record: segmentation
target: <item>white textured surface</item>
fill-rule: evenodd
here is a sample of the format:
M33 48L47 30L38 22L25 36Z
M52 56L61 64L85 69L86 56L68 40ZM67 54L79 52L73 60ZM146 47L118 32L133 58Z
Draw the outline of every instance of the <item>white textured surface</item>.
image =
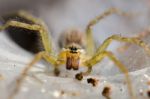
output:
M99 45L104 39L113 34L116 33L128 36L132 36L132 35L142 31L149 26L149 10L150 2L147 0L117 0L113 1L107 0L63 0L64 3L59 3L50 7L48 5L40 6L36 8L41 18L45 19L54 37L58 38L59 34L62 31L71 27L77 27L83 30L90 19L91 19L98 15L102 12L111 7L116 7L126 11L130 11L136 13L140 16L129 19L115 15L110 16L110 17L103 20L98 24L94 28L94 36ZM90 76L85 77L83 81L79 82L74 79L74 73L66 71L63 67L61 76L56 77L51 74L49 76L42 73L35 73L37 72L44 71L44 67L49 66L42 63L36 64L35 68L29 73L31 74L25 81L22 87L20 93L16 97L16 99L69 99L106 99L100 94L105 86L111 86L111 99L129 99L128 95L128 91L124 82L124 77L118 70L109 60L104 60L103 62L95 66L94 70ZM15 84L13 83L16 77L21 71L27 63L31 60L33 56L29 53L20 48L16 45L2 32L0 34L0 72L4 77L4 79L0 80L0 99L6 99L10 91L10 88L14 87ZM150 80L150 76L149 59L148 55L144 54L140 48L135 46L131 46L126 52L121 55L117 53L117 55L120 59L126 66L132 70L130 76L132 79L132 83L134 86L134 92L136 92L138 99L149 99L147 96L147 90L150 90L149 85L147 84ZM98 87L93 87L85 81L88 77L93 77L99 79ZM113 43L109 50L115 50L117 45ZM36 77L44 83L39 82L31 76L33 73ZM61 91L65 91L63 95L61 95ZM143 39L148 43L149 42L147 39ZM57 43L57 38L53 41ZM65 77L66 74L69 77ZM137 68L140 66L142 68ZM141 94L142 91L143 97Z

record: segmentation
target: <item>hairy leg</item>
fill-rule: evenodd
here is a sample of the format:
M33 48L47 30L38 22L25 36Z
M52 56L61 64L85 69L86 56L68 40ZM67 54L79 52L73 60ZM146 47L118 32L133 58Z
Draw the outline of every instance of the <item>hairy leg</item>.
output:
M148 45L146 44L141 40L135 37L127 38L129 37L123 37L119 35L113 35L111 36L104 41L102 45L98 48L95 55L93 56L96 56L100 54L102 52L106 50L109 45L110 45L113 40L120 41L121 42L125 42L133 44L135 44L141 47L150 55L150 49ZM92 67L88 67L88 68L87 72L84 73L85 75L88 74L92 71Z
M124 16L129 16L129 14L122 11L118 9L112 8L109 9L103 13L96 17L94 19L90 21L86 28L86 33L87 47L87 51L89 55L93 55L94 53L95 48L93 38L92 31L92 27L95 25L101 20L110 15L116 13L114 14L118 14Z
M134 37L138 39L142 39L148 36L149 36L150 32L149 28L148 30L145 31L135 35ZM118 48L117 47L117 51L122 52L126 51L131 45L131 43L125 43L124 45Z
M111 43L114 39L115 40L117 41L129 43L137 45L141 47L150 55L150 49L149 45L145 43L141 40L139 38L133 37L123 37L119 35L113 35L111 36L104 41L102 45L98 48L97 53L96 51L97 54L107 49L107 48Z
M40 35L41 36L41 38L44 38L42 39L43 40L43 44L44 46L50 46L50 48L46 47L45 48L49 49L48 51L51 52L52 50L50 51L50 48L52 49L51 47L53 46L51 45L51 37L48 38L49 35L48 34L50 31L48 31L47 26L41 19L37 18L32 15L31 14L23 10L18 11L17 15L31 21L34 23L38 25L41 25L43 29L47 32ZM46 45L44 45L44 43L46 43L46 42L50 42L49 44ZM44 40L43 39L44 39Z
M21 22L15 21L9 21L4 24L5 25L0 26L0 31L4 30L11 26L14 27L24 28L25 29L37 31L41 34L40 35L45 51L51 53L52 51L52 43L50 38L49 37L47 29L46 30L45 26L36 24L29 24Z
M31 21L36 24L41 24L42 20L40 20L40 19L35 17L29 13L23 10L21 10L16 13L16 14L21 17L30 21Z
M32 61L24 68L20 75L17 79L16 82L16 86L14 90L12 92L9 97L9 99L13 99L17 93L18 93L23 82L23 81L28 74L29 70L31 70L31 69L34 65L36 63L42 59L43 58L54 66L57 65L57 60L53 57L52 57L46 52L40 52L37 54L36 55Z
M131 84L130 80L127 79L130 77L127 77L128 72L124 65L120 65L122 64L111 54L108 54L108 51L106 54L106 51L105 51L112 41L115 40L123 42L126 42L138 45L139 46L146 50L147 53L150 54L150 50L149 46L139 39L134 37L130 38L126 37L122 37L119 35L112 35L112 36L106 39L103 43L98 49L96 52L96 54L89 60L85 61L84 65L85 64L86 67L87 65L88 69L85 73L82 74L89 74L91 72L92 68L93 64L94 65L103 59L104 56L108 56L113 62L114 60L114 62L117 66L121 66L119 68L126 76L127 81L128 83L128 87L132 85ZM132 96L133 93L131 89L129 88L131 96Z
M131 99L136 99L134 94L133 91L131 81L129 76L128 71L124 65L113 55L114 54L108 51L103 51L95 55L90 59L84 62L85 66L90 67L91 67L91 70L93 66L99 62L101 62L103 58L107 56L109 59L113 61L115 65L119 68L120 71L124 73L126 80L129 92L129 93L131 97ZM89 69L90 71L90 68Z

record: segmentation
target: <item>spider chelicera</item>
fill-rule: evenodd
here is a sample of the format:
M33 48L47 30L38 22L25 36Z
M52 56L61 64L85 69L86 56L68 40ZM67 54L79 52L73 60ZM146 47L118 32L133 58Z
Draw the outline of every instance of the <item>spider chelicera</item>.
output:
M85 33L85 40L83 37L81 33L80 35L80 31L76 30L77 29L66 31L63 41L61 44L63 49L55 56L53 49L52 51L52 46L51 37L48 36L49 31L48 31L44 22L37 18L24 11L18 11L17 15L23 18L32 22L33 23L29 23L13 20L8 20L4 25L0 26L0 30L4 30L8 28L9 27L14 27L21 28L33 31L38 31L40 35L44 50L35 55L34 59L25 67L19 76L16 81L17 85L13 92L12 93L9 97L9 99L13 99L15 95L19 92L20 87L23 81L27 75L29 71L34 65L36 63L42 59L42 58L48 62L53 66L54 66L54 72L57 76L59 73L59 66L66 64L66 69L69 70L73 69L74 70L78 70L80 66L84 66L87 67L87 71L76 74L76 79L77 79L81 80L82 76L90 74L92 70L92 67L99 62L101 62L104 57L108 57L111 61L113 61L116 66L120 69L120 71L124 73L128 88L131 99L135 99L133 92L132 85L131 81L129 77L128 71L124 65L116 58L112 52L106 50L113 40L135 44L141 47L147 51L150 55L150 50L147 44L146 44L138 38L134 37L123 37L119 35L113 35L108 38L101 44L99 48L95 51L94 40L93 42L92 31L92 27L105 17L110 15L114 13L125 16L128 14L114 8L111 8L106 11L102 14L91 20L87 26L84 35ZM84 44L84 40L85 42L85 49L83 49Z

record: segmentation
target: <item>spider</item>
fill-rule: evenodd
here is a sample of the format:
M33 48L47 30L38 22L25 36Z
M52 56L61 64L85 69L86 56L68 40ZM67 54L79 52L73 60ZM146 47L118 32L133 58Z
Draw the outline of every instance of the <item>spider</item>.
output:
M13 99L17 93L18 93L22 83L25 78L28 74L29 71L34 65L36 63L42 59L46 60L49 63L53 66L54 66L54 72L57 76L59 73L59 66L66 64L66 69L69 70L73 69L74 70L78 70L79 66L83 66L87 67L87 71L79 73L80 77L76 76L76 79L81 79L79 78L83 75L84 76L90 74L92 71L92 67L99 62L101 62L104 57L108 57L111 61L113 61L116 66L120 69L120 71L124 73L126 79L127 85L131 99L136 99L132 88L132 84L129 76L128 71L124 65L116 58L112 52L108 51L107 52L107 48L111 43L114 40L122 42L126 42L138 45L144 49L150 54L150 50L147 44L144 43L144 42L137 38L133 37L123 37L119 35L113 35L109 37L101 44L99 48L95 51L94 40L93 42L92 31L92 27L96 24L102 19L114 13L125 16L128 14L115 8L110 8L103 13L99 15L89 22L89 23L86 28L85 33L85 39L86 43L85 45L85 49L83 49L84 44L83 41L83 37L78 30L73 30L67 31L65 38L63 43L61 44L63 49L56 55L58 56L54 56L54 51L52 50L52 46L51 37L48 36L49 31L48 31L44 22L37 18L36 18L25 11L19 11L17 15L32 22L32 24L18 21L10 20L8 21L4 24L0 26L0 30L4 30L8 28L9 27L15 27L22 28L34 31L38 31L40 35L44 48L44 51L42 51L36 54L34 58L23 70L19 76L16 81L16 85L17 85L14 89L14 90L9 97L9 99Z

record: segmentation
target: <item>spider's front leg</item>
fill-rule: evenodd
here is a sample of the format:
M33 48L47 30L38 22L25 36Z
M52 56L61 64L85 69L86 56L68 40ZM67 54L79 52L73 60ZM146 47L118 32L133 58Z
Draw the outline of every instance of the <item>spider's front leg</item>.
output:
M102 45L98 48L97 53L101 52L107 49L107 48L111 43L111 42L115 40L121 42L130 43L128 44L133 44L137 45L141 47L150 55L150 49L149 45L143 42L143 41L136 37L123 37L119 35L113 35L111 36L104 41Z
M9 20L11 21L7 21L4 25L0 26L0 31L7 29L7 28L13 26L11 27L16 27L26 29L35 31L39 32L41 38L45 51L51 53L52 51L52 46L51 39L48 34L48 31L45 26L44 23L38 24L29 24L17 21L13 21Z
M32 22L36 24L42 24L44 22L42 21L38 18L35 18L34 16L27 12L23 10L21 10L16 13L18 16L31 21Z
M14 97L18 92L20 88L23 81L27 75L29 70L30 70L32 66L42 58L43 58L48 62L52 64L54 67L55 65L54 70L55 74L59 74L58 66L60 62L58 61L57 60L57 59L50 55L54 53L52 53L52 47L51 38L49 38L48 31L45 24L39 19L34 17L28 13L24 11L20 11L20 12L16 14L19 16L25 18L25 19L30 21L34 23L33 24L23 23L25 22L14 21L10 21L12 20L7 21L4 25L0 26L0 31L3 30L7 29L9 27L16 27L30 30L39 32L41 38L45 51L43 52L39 52L31 62L29 65L27 65L18 78L16 82L17 84L17 85L9 97L9 99L13 99Z
M84 65L88 67L88 70L84 73L86 74L91 72L93 66L99 62L106 56L108 56L116 65L125 75L128 86L129 91L131 96L131 99L135 99L134 97L132 88L130 79L129 78L128 71L122 63L116 58L115 57L111 52L106 51L107 47L110 45L113 40L115 40L123 42L127 42L133 44L135 44L141 47L146 50L146 53L147 51L149 55L150 53L150 49L148 45L143 42L143 41L139 39L134 37L133 38L123 37L119 36L121 35L112 35L112 36L106 39L103 43L98 49L96 52L96 54L90 59L84 62Z
M51 37L49 37L47 28L43 21L37 18L36 18L30 14L25 11L19 11L17 14L17 15L26 19L27 20L29 20L35 24L30 24L22 22L9 20L10 21L7 21L4 25L0 26L0 31L7 29L7 28L12 26L13 27L17 27L26 29L35 31L39 32L40 36L40 38L42 41L43 46L45 50L45 52L49 53L50 55L52 52L52 46ZM55 73L58 72L57 66L55 69Z
M140 33L135 35L134 37L138 39L142 39L150 35L150 29L149 29L147 30L146 30ZM124 45L117 48L117 51L121 52L125 52L131 45L130 43L125 43Z
M105 58L103 57L107 57L106 56L111 60L113 61L115 65L119 68L119 70L125 74L125 76L128 88L130 96L131 96L131 99L136 99L133 92L131 81L129 76L128 71L124 65L113 55L114 54L108 51L102 51L98 53L97 53L90 59L84 62L84 65L88 67L89 69L88 70L87 72L85 72L86 74L88 72L89 73L88 71L91 71L90 68L91 70L93 66L99 62L103 61L101 60Z
M112 14L116 14L124 16L131 16L129 14L122 11L118 9L114 8L111 8L107 10L93 19L93 20L90 21L86 28L86 35L87 47L87 51L89 55L93 55L95 50L95 48L93 38L92 31L92 27L98 23L98 22L106 17L111 15Z
M93 59L94 57L95 56L102 52L106 50L109 45L110 45L113 40L119 41L122 42L127 42L128 43L137 45L141 47L150 55L150 49L148 45L148 44L145 43L141 40L135 37L127 38L129 37L123 37L119 35L113 35L111 36L104 41L102 45L98 48L95 55L94 54ZM84 74L88 74L92 71L92 67L90 67L92 66L88 67L87 73L86 71Z
M39 52L39 53L35 55L34 59L25 67L19 76L16 81L16 86L13 90L11 94L9 95L8 99L14 99L15 96L19 91L24 79L25 79L28 74L28 73L30 70L34 65L36 63L42 59L43 58L48 62L57 68L57 65L60 63L57 61L58 60L48 54L47 52Z

